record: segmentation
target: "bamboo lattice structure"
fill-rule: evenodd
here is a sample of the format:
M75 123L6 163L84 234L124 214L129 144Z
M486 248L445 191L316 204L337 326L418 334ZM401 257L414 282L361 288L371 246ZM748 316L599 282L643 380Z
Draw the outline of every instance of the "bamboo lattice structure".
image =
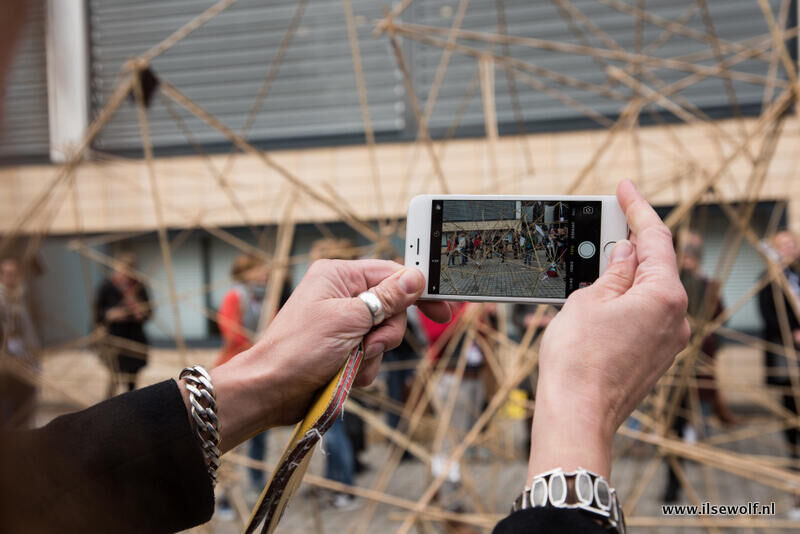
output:
M761 254L767 271L738 302L730 303L722 316L694 318L692 341L633 417L637 427L624 426L619 430L617 457L639 447L645 453L629 492L621 494L630 526L639 528L696 527L715 533L730 528L746 531L800 531L800 522L777 517L687 518L646 516L639 512L639 499L662 465L671 465L691 502L714 501L717 473L728 473L747 484L766 486L779 498L800 495L800 466L783 456L751 454L746 447L765 435L800 426L800 419L778 404L766 389L734 385L767 415L746 425L699 436L695 444L680 440L671 429L678 414L702 428L710 421L697 400L697 370L715 366L702 349L703 340L712 333L761 352L764 348L798 361L786 314L800 312L783 268L761 245L776 231L784 204L779 203L766 234L752 227L753 211L762 193L773 157L798 103L797 67L786 44L799 30L787 25L792 2L757 0L770 32L737 42L718 38L705 0L699 0L674 21L649 13L645 1L596 0L630 17L638 32L633 49L623 47L569 0L554 0L577 39L553 40L509 35L502 0L496 0L499 24L493 33L462 29L471 1L459 0L450 28L407 23L401 18L414 0L401 1L376 24L374 36L391 46L417 128L403 190L396 198L386 195L351 0L342 1L369 158L370 182L376 206L401 206L417 192L461 193L520 192L522 176L537 173L537 158L526 141L518 88L526 85L592 120L606 132L569 183L558 185L565 194L610 193L596 189L601 163L622 153L636 160L634 180L649 196L673 188L681 200L665 219L673 232L691 228L698 205L718 203L729 223L725 250L713 278L724 288L739 250L746 243ZM35 251L63 203L72 202L76 228L81 232L78 168L89 160L107 157L92 151L93 142L129 94L134 96L146 169L147 183L120 176L134 194L150 197L156 213L155 226L167 279L168 301L154 301L153 308L168 307L174 318L174 339L180 353L188 363L178 310L196 294L177 291L171 252L186 236L170 239L164 213L170 211L186 218L186 232L202 230L238 249L265 258L271 266L270 292L265 304L265 319L276 309L288 268L309 258L291 255L299 202L326 207L371 244L341 252L356 256L398 256L391 239L405 235L401 218L366 220L332 187L318 187L253 144L248 134L302 20L308 1L299 0L284 37L268 66L263 82L241 131L234 131L158 73L158 95L207 166L214 185L261 244L256 246L178 206L165 205L162 192L169 177L157 172L141 79L154 60L237 1L221 0L149 50L122 66L118 84L90 125L86 137L0 240L0 257L20 239ZM480 500L485 485L464 468L464 494L476 511L459 515L432 502L447 473L431 477L416 501L386 492L405 452L429 464L453 430L443 423L430 443L415 437L432 409L441 423L451 419L453 402L440 405L431 389L445 371L424 357L416 366L416 378L410 397L418 401L404 406L367 392L353 392L383 410L400 414L405 424L403 433L386 426L378 412L353 403L347 407L390 444L390 452L371 487L350 487L308 474L305 483L357 495L369 503L354 518L350 532L366 534L379 504L392 506L398 522L397 534L432 531L432 526L450 520L489 530L503 514ZM517 339L510 338L504 324L494 328L479 321L477 307L459 325L469 339L480 339L496 389L471 430L454 440L459 444L448 453L457 462L474 443L492 452L492 462L506 462L501 411L511 392L537 371L537 333L532 326ZM475 61L475 73L464 99L481 98L489 166L483 186L477 190L461 190L457 176L448 176L443 160L463 115L460 109L443 138L433 138L429 125L450 61L455 54ZM267 247L242 190L232 178L234 152L248 154L286 183L284 209L273 247ZM772 285L775 296L788 295L793 310L781 309L783 343L779 345L727 328L724 322L765 287ZM504 177L498 149L499 136L494 76L505 76L521 141L515 155L523 172ZM587 82L511 56L511 46L589 58L607 74L605 83ZM710 118L680 92L708 78L722 79L733 115L731 128ZM441 49L441 58L425 101L417 94L403 40ZM226 138L235 147L222 166L215 164L193 138L180 113L193 115ZM70 242L84 260L108 268L114 261L94 247L127 239L131 233L95 237L80 235ZM41 387L52 390L80 406L92 403L81 390L32 373L5 358L2 365ZM734 80L764 87L763 106L756 119L745 120L735 98ZM697 126L708 136L715 152L701 161L674 132L679 122ZM705 45L702 52L663 58L658 51L671 38L689 39ZM618 103L619 114L603 115L574 97L576 89ZM644 165L648 152L681 162L682 171L665 175ZM669 144L648 143L640 122L644 115L665 129ZM692 486L681 458L704 469L705 487ZM101 333L93 332L47 352L90 347ZM754 58L769 65L767 76L736 69L743 61ZM232 464L270 469L235 453L225 458ZM791 393L800 401L800 374L790 365ZM645 24L660 29L658 38L645 44L641 32ZM680 80L667 83L658 76L664 70L681 72ZM152 287L164 285L142 271L132 274ZM455 374L457 388L467 360L463 350ZM746 180L734 179L731 168L745 169ZM691 19L705 21L705 32L688 25ZM418 159L426 160L430 172L417 173ZM200 308L196 311L214 320L214 311ZM246 508L234 492L236 509ZM201 288L202 293L214 290L213 284ZM110 340L122 346L131 341ZM535 409L532 400L523 409Z

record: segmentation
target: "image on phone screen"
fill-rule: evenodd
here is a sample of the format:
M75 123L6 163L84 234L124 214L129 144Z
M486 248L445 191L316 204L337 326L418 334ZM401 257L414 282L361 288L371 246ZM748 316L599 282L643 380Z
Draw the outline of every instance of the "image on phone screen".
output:
M591 284L599 274L602 201L520 200L452 200L433 199L428 293L442 295L548 298L565 299L572 291Z

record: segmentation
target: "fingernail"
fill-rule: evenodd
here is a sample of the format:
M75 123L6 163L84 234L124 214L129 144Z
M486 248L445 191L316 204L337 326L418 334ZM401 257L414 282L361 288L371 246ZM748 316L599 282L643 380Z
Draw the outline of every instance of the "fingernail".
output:
M415 293L420 290L422 283L420 273L413 269L405 269L398 281L400 288L405 292L410 294Z
M385 346L381 343L377 343L367 347L366 352L366 359L370 359L376 357L380 355L385 351Z
M610 261L611 264L617 263L625 260L631 255L633 251L633 247L629 240L622 240L617 243L612 250Z

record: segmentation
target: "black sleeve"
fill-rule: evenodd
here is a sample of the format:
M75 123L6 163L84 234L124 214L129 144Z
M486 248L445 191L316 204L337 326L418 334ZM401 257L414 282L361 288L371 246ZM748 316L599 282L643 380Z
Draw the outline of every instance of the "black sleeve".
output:
M563 509L546 507L522 510L513 513L499 522L493 530L493 534L605 534L609 531L593 520L585 513L575 509Z
M106 311L113 306L109 304L109 295L108 286L105 282L98 288L94 304L95 318L95 325L101 325L105 323L105 317Z
M780 338L780 328L775 305L772 282L760 290L758 296L759 309L764 323L764 336L766 340L773 341Z
M0 434L0 533L53 533L163 533L183 530L210 520L214 506L213 488L206 470L201 450L190 424L182 397L175 381L170 380L108 400L80 412L59 417L41 429Z

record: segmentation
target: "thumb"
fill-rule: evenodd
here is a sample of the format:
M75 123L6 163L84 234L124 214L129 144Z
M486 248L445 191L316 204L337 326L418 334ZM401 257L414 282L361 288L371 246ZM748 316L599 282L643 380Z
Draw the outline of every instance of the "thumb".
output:
M611 253L608 266L606 270L592 287L601 292L603 296L612 297L616 297L623 294L631 287L633 283L638 261L635 249L632 243L627 240L623 240L616 243Z
M383 305L386 318L402 313L419 298L423 291L425 286L425 279L423 275L419 270L410 268L404 268L381 281L378 285L369 290L375 293Z

